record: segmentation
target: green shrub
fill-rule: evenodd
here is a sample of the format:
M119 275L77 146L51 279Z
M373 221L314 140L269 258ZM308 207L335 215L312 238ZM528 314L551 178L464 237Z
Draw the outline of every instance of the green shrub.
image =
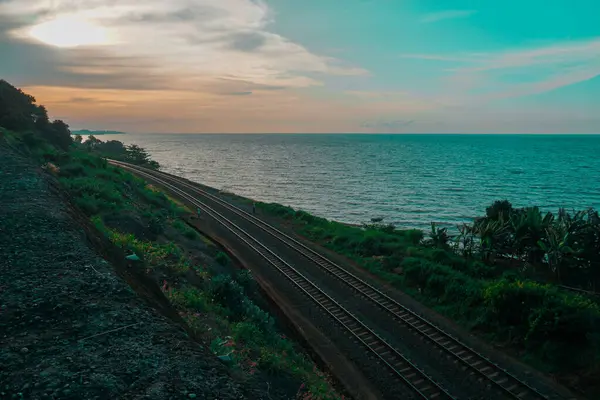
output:
M204 312L210 309L210 300L207 296L206 293L201 291L196 288L190 287L186 287L172 292L169 298L174 305L181 307L189 308L197 311Z
M215 261L219 264L223 266L225 266L229 264L230 263L230 259L228 255L225 253L220 251L216 254L215 259Z
M290 207L284 206L280 204L274 203L266 203L258 202L257 207L270 214L272 214L283 218L290 219L294 217L295 213L294 209Z
M86 170L83 164L79 162L70 162L65 165L61 165L60 169L59 176L68 177L75 177L86 176Z
M175 219L172 224L172 226L185 236L187 238L191 240L195 240L199 238L199 235L197 231L191 227L181 220L179 219Z
M260 355L258 361L258 365L260 369L275 375L287 374L289 373L287 360L279 355L279 354L273 351L273 349L266 347L262 347L260 350Z
M226 307L232 311L235 316L242 317L244 306L243 302L246 297L241 286L228 275L223 274L213 277L208 283L207 291L209 295L215 303L221 304L222 306Z
M143 200L151 205L169 210L172 208L170 200L161 192L155 190L151 190L142 183L135 186L136 194L141 197Z
M257 284L255 280L252 275L251 271L243 269L245 270L238 271L235 276L235 280L243 287L246 293L254 293L257 289Z
M71 178L60 178L61 182L72 195L82 204L94 204L98 211L103 211L112 210L124 205L124 199L116 187L112 184L89 177L75 177Z
M407 239L408 243L409 243L414 246L415 245L419 244L423 239L424 235L423 231L416 229L410 229L412 230L408 230L402 231L403 236Z
M165 220L162 216L158 215L153 215L148 222L148 227L149 231L157 235L159 235L163 233L165 228Z
M248 345L255 346L261 346L265 344L264 336L262 330L252 322L238 322L233 325L232 330L233 337L238 341Z
M424 293L429 295L446 304L454 304L464 303L467 299L470 305L475 304L481 301L481 291L482 287L480 282L461 272L455 270L448 266L417 258L408 257L403 260L402 265L404 273L404 280L410 286L416 286L422 289Z
M493 323L497 331L510 333L512 341L524 346L541 358L563 368L581 367L594 363L599 355L600 339L596 333L600 327L600 309L597 304L583 297L564 293L551 286L530 282L500 280L489 285L483 290L488 322Z
M259 327L265 332L273 331L274 325L274 321L270 314L263 310L255 304L249 299L245 299L242 305L244 314L247 320L251 321Z
M75 204L87 215L95 215L99 213L103 208L106 209L102 204L102 201L98 199L95 195L84 194L74 199Z

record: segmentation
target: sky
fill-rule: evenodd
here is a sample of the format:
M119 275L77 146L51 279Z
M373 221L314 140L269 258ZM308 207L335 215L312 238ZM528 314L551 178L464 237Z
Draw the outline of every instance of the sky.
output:
M34 95L39 103L46 105L52 117L65 120L73 128L120 130L133 133L568 133L600 133L600 3L596 0L443 0L0 0L0 77Z

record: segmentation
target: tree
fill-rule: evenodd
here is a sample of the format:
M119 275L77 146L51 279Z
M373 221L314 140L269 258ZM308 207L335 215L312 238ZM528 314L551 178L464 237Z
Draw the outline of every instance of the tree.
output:
M502 200L500 201L495 201L491 206L486 208L486 216L488 219L496 221L502 218L507 221L513 210L512 204L507 200Z
M106 142L102 142L97 146L97 150L101 153L109 155L121 155L125 154L127 150L125 146L121 141L111 140Z
M34 130L38 121L42 124L48 121L48 117L44 106L37 106L35 98L33 96L26 94L19 89L13 86L4 80L0 80L0 126L18 132L22 132Z
M56 120L51 123L41 130L42 135L47 139L49 143L62 150L66 151L72 143L71 133L67 124L61 120Z
M72 142L71 135L67 124L60 120L50 122L46 108L36 104L36 99L32 96L25 93L10 84L4 80L0 80L0 126L16 132L30 134L28 142L33 143L38 140L35 136L37 135L45 139L52 145L63 150L67 150ZM34 132L34 136L30 135Z
M93 135L89 135L87 139L83 144L88 151L94 151L97 147L98 145L102 143L102 142Z
M487 261L490 261L500 254L501 255L505 248L504 243L506 242L507 230L507 225L501 217L499 220L485 220L481 221L474 227L475 233L479 236L483 259Z
M435 222L431 222L431 230L429 234L429 237L432 245L436 247L446 249L449 247L448 244L451 238L447 232L447 228L443 228L437 227Z
M561 275L562 269L569 254L574 254L574 250L568 245L569 239L569 234L563 226L558 224L556 224L546 229L546 237L538 242L539 247L546 253L548 265L555 274L558 282L561 282Z
M134 144L127 146L127 160L133 164L143 165L153 169L159 169L159 163L150 159L150 155L146 151L146 150Z

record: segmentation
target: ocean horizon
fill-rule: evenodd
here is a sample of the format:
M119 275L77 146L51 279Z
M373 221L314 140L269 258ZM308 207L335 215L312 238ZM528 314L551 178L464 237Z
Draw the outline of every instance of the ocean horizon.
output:
M428 229L431 222L449 226L471 221L475 217L483 215L486 207L496 200L507 199L515 206L538 206L544 210L600 208L600 134L433 134L146 134L102 135L101 140L117 140L142 146L161 164L163 170L219 189L261 201L280 203L330 219L357 224L368 222L374 217L402 228Z

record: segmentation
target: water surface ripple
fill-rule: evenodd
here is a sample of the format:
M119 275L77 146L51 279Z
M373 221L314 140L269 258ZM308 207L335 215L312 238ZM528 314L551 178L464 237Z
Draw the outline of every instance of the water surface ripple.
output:
M384 221L404 227L427 228L431 221L447 224L454 224L482 214L491 201L507 198L517 206L537 205L546 209L600 207L600 136L584 135L187 135L132 134L115 136L101 136L102 140L115 139L145 147L166 171L208 185L262 201L281 203L332 219L352 223L364 223L375 217L384 217Z

